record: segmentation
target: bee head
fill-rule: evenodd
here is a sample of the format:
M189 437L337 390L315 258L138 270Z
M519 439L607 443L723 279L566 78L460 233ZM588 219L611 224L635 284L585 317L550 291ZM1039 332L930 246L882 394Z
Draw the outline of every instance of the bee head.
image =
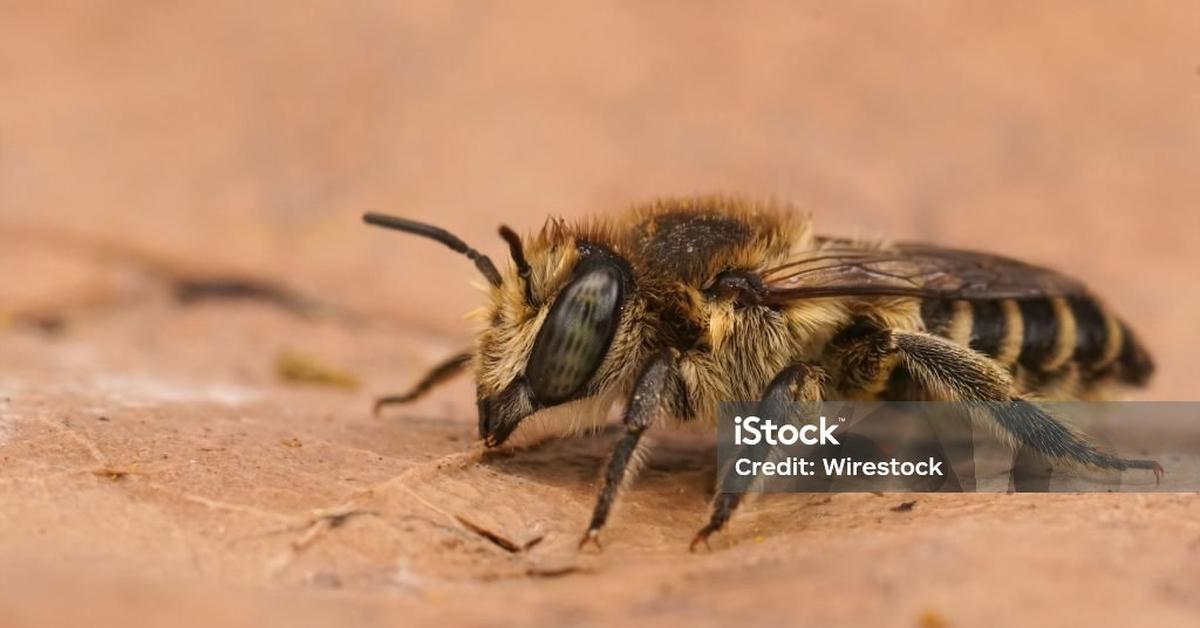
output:
M545 232L526 243L509 228L501 226L500 235L508 244L513 264L501 273L489 259L442 229L375 213L364 216L366 222L436 239L473 260L489 284L490 303L478 313L483 325L477 336L474 356L480 436L489 447L503 443L524 419L539 410L598 395L622 377L638 344L617 341L630 334L629 300L634 278L627 262L608 248L568 236L560 230L552 237Z
M477 340L477 394L480 435L490 447L502 443L524 418L539 410L599 395L619 379L626 363L624 341L632 322L627 314L634 278L627 262L607 247L570 238L532 237L528 246L507 227L501 227L500 234L508 242L513 263L493 297L485 316L486 323Z

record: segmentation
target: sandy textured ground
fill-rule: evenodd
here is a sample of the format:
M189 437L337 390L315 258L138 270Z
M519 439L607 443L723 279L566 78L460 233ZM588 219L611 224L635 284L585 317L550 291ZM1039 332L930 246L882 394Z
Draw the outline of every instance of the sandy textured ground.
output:
M416 620L547 625L780 623L964 626L1042 623L1196 625L1200 616L1200 501L1193 495L922 495L911 512L893 512L900 495L777 496L760 499L708 551L689 556L685 544L704 517L713 453L701 438L667 438L606 532L603 553L575 552L610 436L551 443L529 451L476 457L471 385L459 381L401 416L371 419L370 397L402 386L470 340L461 316L478 301L471 267L434 246L364 229L355 218L363 209L384 209L443 224L498 256L497 222L531 230L549 213L577 216L667 194L722 191L788 199L810 206L825 232L879 234L997 250L1066 269L1094 283L1145 337L1161 368L1147 399L1196 399L1190 355L1198 344L1195 235L1200 225L1200 10L1187 3L946 3L760 4L754 7L617 4L587 8L430 3L234 2L0 3L0 472L0 626L289 624L395 625ZM176 291L188 281L231 277L270 282L320 302L297 308L263 302L179 301ZM280 382L275 361L288 351L343 370L360 383L355 389ZM470 530L480 526L534 548L512 554Z

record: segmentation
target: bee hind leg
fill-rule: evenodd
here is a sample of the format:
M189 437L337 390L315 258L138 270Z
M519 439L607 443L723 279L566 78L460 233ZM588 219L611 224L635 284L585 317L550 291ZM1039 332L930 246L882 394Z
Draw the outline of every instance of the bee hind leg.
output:
M669 392L676 375L675 357L669 352L663 352L654 356L642 369L637 379L623 416L625 432L617 443L609 460L602 479L603 483L588 528L579 543L579 549L590 543L600 547L599 533L606 523L620 488L631 480L636 471L639 446L643 433L652 425L654 420L669 404Z
M976 352L941 338L917 332L883 330L879 333L884 340L896 349L900 362L917 384L939 398L955 401L983 402L985 411L974 413L979 419L993 422L998 431L1016 446L1024 446L1052 460L1094 468L1118 470L1144 469L1153 471L1157 482L1163 474L1162 468L1156 461L1122 458L1100 450L1079 432L1017 394L1009 374L995 362Z
M436 365L429 371L408 391L402 394L384 396L376 399L373 406L373 414L377 417L385 406L406 404L417 400L434 388L463 372L470 363L472 356L468 351L455 355Z
M766 388L758 405L758 415L791 420L800 418L806 411L796 407L796 402L819 404L824 397L824 391L829 379L819 366L804 364L796 364L786 368L777 375ZM731 483L732 466L728 465L719 470L718 489L733 486L741 490L717 493L713 500L708 523L697 532L689 547L692 552L701 543L707 545L710 536L724 528L741 502L744 494L751 486ZM734 460L745 457L753 461L764 461L774 453L768 445L744 446Z

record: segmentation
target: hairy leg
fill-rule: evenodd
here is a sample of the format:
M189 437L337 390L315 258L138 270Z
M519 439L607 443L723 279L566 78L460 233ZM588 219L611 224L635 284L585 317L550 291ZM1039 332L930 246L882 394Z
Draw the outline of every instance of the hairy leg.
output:
M587 530L579 543L580 549L589 542L600 546L599 533L607 520L620 488L632 475L631 464L643 433L668 405L670 388L675 377L675 357L667 351L655 355L641 370L622 418L626 431L618 442L607 465L603 478L603 484Z
M471 360L472 354L465 352L453 356L435 366L415 385L408 391L402 394L385 396L375 400L373 412L377 417L385 406L406 404L419 399L435 387L451 379L465 370Z
M970 349L925 333L889 330L880 330L857 340L847 355L847 363L856 365L863 371L873 371L868 375L848 373L847 379L879 381L879 376L897 365L905 368L916 384L937 398L952 401L981 402L988 405L983 415L1016 447L1024 446L1052 460L1102 469L1148 469L1154 472L1157 480L1162 474L1162 467L1155 461L1121 458L1099 450L1081 434L1016 394L1010 374L993 361Z
M781 371L766 388L758 405L759 416L783 417L795 402L820 402L823 398L827 378L821 367L805 364L796 364ZM697 532L690 545L692 552L700 542L707 544L707 538L725 526L742 500L744 492L719 492L714 498L708 523ZM744 447L747 455L754 459L763 460L771 454L768 446ZM718 487L724 486L726 476L734 471L730 467L719 470Z

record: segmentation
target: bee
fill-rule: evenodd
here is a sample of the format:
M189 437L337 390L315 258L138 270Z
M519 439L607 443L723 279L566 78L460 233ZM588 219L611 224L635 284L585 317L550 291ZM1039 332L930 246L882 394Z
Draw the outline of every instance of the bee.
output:
M386 215L366 213L365 222L433 239L470 258L489 284L487 301L473 347L436 366L407 394L379 398L375 408L412 401L468 368L475 374L479 436L487 447L500 446L527 418L561 406L556 421L597 415L623 400L622 433L606 465L593 514L579 545L596 544L622 486L632 478L644 450L643 434L655 425L714 424L718 403L731 400L784 399L807 403L825 400L925 400L993 402L1015 410L995 415L993 429L1014 447L1027 448L1052 461L1098 469L1163 471L1155 461L1121 458L1097 448L1085 436L1026 400L1109 398L1123 388L1145 385L1154 368L1150 356L1129 327L1080 282L1061 273L1004 257L923 244L876 242L816 235L809 216L790 207L715 196L666 199L632 208L621 214L571 223L554 218L526 238L501 225L512 261L501 271L491 260L442 228ZM716 493L707 523L695 534L691 549L724 527L741 501L741 493Z

